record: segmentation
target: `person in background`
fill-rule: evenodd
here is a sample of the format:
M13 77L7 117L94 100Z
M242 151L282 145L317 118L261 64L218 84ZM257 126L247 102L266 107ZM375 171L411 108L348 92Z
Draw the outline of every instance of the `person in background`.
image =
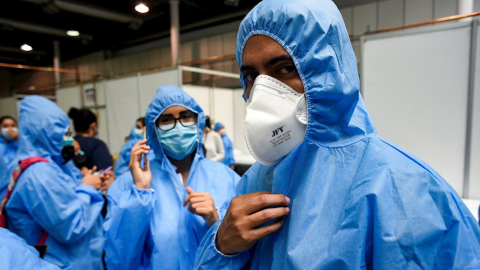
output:
M76 109L78 108L70 108L68 115L73 121L74 127L77 135L73 138L80 144L80 147L86 157L86 161L84 164L90 171L94 166L99 170L103 170L113 166L113 160L107 146L104 142L97 138L99 128L97 118L93 112L86 108ZM109 177L106 184L106 191L108 188L115 179L113 171L110 171L105 174Z
M146 112L147 139L139 141L132 149L129 167L131 173L125 173L114 182L108 192L109 204L107 218L105 222L105 259L109 270L128 269L192 269L197 247L207 231L223 214L235 192L235 186L240 177L230 169L219 163L204 158L202 150L202 138L205 120L203 111L194 99L178 87L169 85L159 88ZM147 170L143 170L142 156L153 150L156 156L151 162L147 160Z
M232 169L234 169L236 163L234 157L233 149L234 149L232 141L230 139L226 133L226 130L223 124L219 122L217 122L214 126L214 131L218 133L222 140L224 148L225 153L225 157L223 158L221 162L228 166Z
M47 270L59 270L60 268L40 258L39 253L35 248L27 244L23 239L4 228L0 228L0 270L24 269Z
M120 151L117 159L115 163L115 168L114 172L116 177L118 177L124 173L128 171L128 166L130 159L131 150L134 145L139 141L144 139L145 118L141 117L136 120L135 124L132 128L129 136L129 140L124 144ZM148 158L151 160L154 156L153 151L150 152Z
M220 162L225 156L225 152L222 140L220 136L216 132L212 131L211 122L209 116L206 116L206 122L205 127L203 133L204 133L203 140L205 155L206 158L215 161Z
M93 262L101 262L101 258L95 258L90 246L92 229L97 221L103 206L104 201L99 190L105 177L98 175L93 175L92 169L80 180L81 175L71 161L62 157L62 146L65 140L71 141L68 136L70 122L67 116L56 104L45 98L37 96L29 96L20 101L19 150L14 161L17 165L22 160L33 157L42 157L48 162L38 162L28 167L20 176L6 204L5 210L8 218L8 228L22 238L30 245L36 245L42 234L47 234L46 243L47 249L45 259L63 269L80 269L85 270L98 269ZM9 168L9 174L14 171Z
M0 126L1 130L0 139L0 153L3 157L4 161L7 165L13 160L18 149L18 133L17 122L14 117L8 116L4 116L0 118Z
M342 15L332 0L264 0L254 7L240 24L237 40L237 59L241 72L240 81L245 91L245 138L250 151L257 161L246 173L237 185L238 197L232 199L224 219L216 223L204 238L197 252L195 269L323 269L480 269L480 229L474 217L451 186L427 164L378 135L359 90L360 86L356 59Z

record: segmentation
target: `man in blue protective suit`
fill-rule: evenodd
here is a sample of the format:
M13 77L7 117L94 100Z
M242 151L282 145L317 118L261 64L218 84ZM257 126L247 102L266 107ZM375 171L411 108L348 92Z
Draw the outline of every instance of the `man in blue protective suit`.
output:
M128 171L128 165L129 165L131 149L132 149L134 145L144 138L145 117L141 117L137 119L136 124L132 127L131 132L129 136L129 140L123 145L120 151L117 159L115 163L115 168L114 172L116 177L120 176L124 173ZM153 159L154 155L152 150L148 157L149 159Z
M81 180L79 172L69 158L64 158L64 152L61 146L69 139L64 136L68 133L70 122L66 114L55 104L47 99L37 96L30 96L23 99L20 104L19 143L19 150L15 158L14 163L33 157L43 157L48 162L38 162L28 167L20 176L6 205L6 210L9 229L24 239L31 245L37 244L41 235L48 234L45 244L48 248L44 259L64 269L98 269L92 261L101 263L101 259L94 258L90 249L91 231L97 221L104 202L100 192L103 176L93 175L91 170Z
M0 126L1 130L0 137L0 153L3 157L4 161L7 165L13 160L18 149L18 134L17 121L13 117L9 116L4 116L0 118Z
M235 164L236 164L234 157L233 149L234 149L232 141L230 139L226 133L226 130L223 124L219 122L217 122L214 127L214 131L218 133L221 137L224 146L225 152L225 157L223 158L221 162L226 165L232 168L233 169Z
M223 220L216 223L205 236L197 252L195 269L240 269L248 264L251 269L480 269L480 232L475 220L451 186L429 166L377 135L360 94L355 56L340 12L331 0L265 0L257 5L241 23L237 41L237 60L241 69L241 82L245 90L246 103L245 134L248 147L257 161L238 183L237 197L232 200Z
M192 269L197 248L206 232L225 212L231 199L235 194L235 186L240 178L237 174L223 164L206 159L202 151L202 137L205 124L205 117L203 111L195 100L178 87L169 85L159 88L146 113L146 125L147 139L139 141L132 149L129 167L131 174L125 173L114 182L108 192L109 207L105 224L105 246L107 269ZM148 153L150 149L154 151L155 158L146 164L147 169L143 170L142 156Z
M37 250L33 247L28 245L23 239L3 228L0 228L0 270L25 269L48 270L59 270L58 267L46 261L41 259Z

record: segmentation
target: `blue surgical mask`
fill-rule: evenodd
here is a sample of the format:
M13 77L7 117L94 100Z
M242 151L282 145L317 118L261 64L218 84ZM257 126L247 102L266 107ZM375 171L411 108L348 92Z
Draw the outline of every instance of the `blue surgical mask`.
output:
M143 129L134 129L133 132L134 137L137 139L143 139Z
M16 128L2 128L1 131L2 136L7 139L9 140L13 140L7 133L10 129L17 133L18 133L18 129Z
M69 146L71 146L73 144L74 138L70 136L64 136L63 139L62 143L62 147Z
M166 155L174 159L179 160L183 159L188 155L192 153L196 147L198 143L198 129L196 125L189 127L185 127L178 122L173 129L166 131L162 130L157 127L157 132L159 136L161 145Z

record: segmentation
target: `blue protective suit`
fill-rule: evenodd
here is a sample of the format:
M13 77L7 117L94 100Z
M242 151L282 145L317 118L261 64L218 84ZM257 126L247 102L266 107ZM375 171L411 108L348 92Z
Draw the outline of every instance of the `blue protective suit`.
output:
M10 178L8 174L7 166L4 161L0 153L0 200L3 199L6 194L8 185L10 182Z
M28 245L23 239L12 233L6 229L0 227L0 270L18 270L25 269L48 270L59 270L60 268L44 260L40 259L38 251L33 247Z
M229 135L223 134L221 136L225 151L225 156L222 160L221 162L226 165L229 166L237 164L234 158L234 154L233 151L234 147L232 142L228 136ZM225 126L221 123L217 122L214 127L214 131L216 132Z
M377 135L373 124L360 94L356 60L341 14L331 0L265 0L257 5L246 17L240 25L237 42L237 62L242 66L242 52L248 38L255 34L267 35L279 42L291 56L303 82L308 106L308 125L303 142L275 166L269 167L255 163L237 185L237 195L264 190L286 195L291 199L290 212L280 230L258 241L252 249L232 256L221 255L215 248L215 238L220 222L216 223L205 236L197 252L195 269L240 269L250 260L250 269L480 269L480 232L476 221L455 191L439 174L422 161Z
M129 136L129 140L123 145L120 151L117 159L115 163L115 168L114 173L117 178L121 176L121 175L129 170L128 165L129 165L131 150L135 144L139 142L141 140L137 138L136 138L133 131L136 129L136 125L134 125L131 130L131 132ZM154 154L151 150L147 156L148 160L153 160L154 158Z
M207 192L212 196L220 216L223 216L231 200L235 194L235 186L240 178L237 174L223 164L206 159L203 155L201 142L205 123L205 117L203 111L195 100L178 87L168 85L159 88L146 113L147 138L149 144L155 152L155 159L149 162L153 177L150 190L140 190L134 185L132 175L126 172L110 186L107 196L109 201L109 206L105 223L105 247L107 268L111 270L120 269L192 269L197 248L206 232L209 228L203 218L188 211L187 207L183 207L183 202L188 194L174 167L164 153L155 130L155 119L169 107L176 105L182 106L198 114L198 144L187 182L187 186L198 192Z
M39 156L46 158L50 163L41 162L32 165L22 173L6 206L9 229L26 240L29 245L36 245L43 229L49 233L46 243L48 250L44 259L64 269L94 269L93 258L90 248L92 226L97 222L104 201L100 193L93 187L79 183L79 173L71 161L64 165L61 154L63 136L67 130L70 124L69 118L56 104L42 97L36 96L30 96L20 101L19 150L15 159L16 161L30 157Z
M14 140L6 140L4 137L0 135L0 153L3 157L4 162L8 165L14 158L18 149L18 142Z

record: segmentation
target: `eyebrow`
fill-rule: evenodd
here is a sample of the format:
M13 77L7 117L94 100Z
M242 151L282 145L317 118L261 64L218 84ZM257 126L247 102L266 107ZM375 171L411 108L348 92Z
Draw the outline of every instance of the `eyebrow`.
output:
M282 61L293 61L289 54L285 54L274 58L270 60L265 64L267 67L272 66ZM256 70L254 66L248 65L242 65L242 67L240 69L241 73L242 72L249 70Z

